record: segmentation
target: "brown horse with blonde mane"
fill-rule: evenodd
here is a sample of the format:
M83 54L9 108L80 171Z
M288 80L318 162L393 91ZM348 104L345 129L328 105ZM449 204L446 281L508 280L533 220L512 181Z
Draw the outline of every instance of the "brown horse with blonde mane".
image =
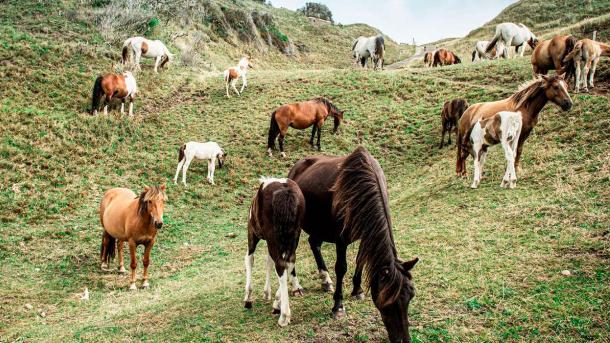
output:
M137 86L136 81L132 73L128 71L121 74L107 74L99 77L95 80L92 96L92 103L91 114L96 115L99 110L100 104L104 97L104 114L108 115L108 105L113 98L118 98L122 100L121 109L121 114L124 114L124 109L125 101L128 97L130 102L129 109L129 115L133 116L133 104L137 91Z
M101 270L106 270L115 253L116 246L118 245L119 261L119 270L121 274L125 272L123 256L123 243L127 241L130 251L131 269L130 290L136 290L136 247L141 244L145 246L143 261L143 288L149 288L148 273L151 252L158 231L163 225L163 211L167 197L165 193L166 186L145 187L143 192L138 197L131 189L121 188L113 188L106 192L100 204L99 212L100 220L104 230L101 247Z
M439 49L434 52L434 56L433 67L449 65L457 64L461 63L461 61L459 57L454 53L446 49L442 48Z
M573 49L578 40L574 36L558 35L551 39L541 41L535 48L532 54L531 59L532 68L534 76L541 74L546 75L549 70L556 70L556 73L560 75L566 73L566 80L570 80L574 75L574 66L573 61L563 62L563 60Z
M521 86L517 92L508 98L498 101L473 104L468 108L459 121L458 126L456 172L457 176L466 176L466 170L465 161L472 152L472 144L470 140L471 131L477 122L491 117L502 111L521 112L522 116L522 128L519 138L515 160L515 167L518 166L524 142L529 136L532 130L538 121L538 115L546 104L550 101L556 104L564 111L570 110L572 106L572 101L568 92L568 86L562 75L550 77L542 74L541 77L530 81Z
M334 125L333 134L336 133L340 123L344 117L344 111L340 111L337 107L328 100L324 98L318 98L316 99L297 103L282 105L272 113L268 137L268 153L271 158L272 152L275 148L275 138L279 135L278 141L280 148L281 156L285 158L284 147L283 149L284 138L289 127L297 129L307 129L308 127L313 126L311 135L310 144L313 148L314 142L314 136L317 130L317 147L319 152L321 149L320 141L321 133L321 128L328 116L334 117Z

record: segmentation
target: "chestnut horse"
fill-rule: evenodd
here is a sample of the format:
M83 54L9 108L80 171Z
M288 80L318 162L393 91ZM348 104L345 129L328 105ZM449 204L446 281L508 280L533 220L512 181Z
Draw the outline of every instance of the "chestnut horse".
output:
M127 242L130 250L131 264L130 290L136 290L136 247L141 244L145 246L143 262L144 269L142 288L149 288L148 275L148 269L150 261L150 254L158 231L163 225L163 211L167 197L165 193L166 187L162 186L145 187L143 192L138 196L130 189L122 188L114 188L107 191L104 195L99 208L100 221L104 230L102 238L101 251L102 270L107 269L109 263L115 254L116 245L118 245L119 261L119 272L125 273L123 255L123 243Z
M410 271L417 262L417 258L404 262L399 259L393 237L386 181L383 171L375 158L364 147L359 147L346 157L315 156L302 159L293 166L288 176L298 184L305 197L306 209L303 230L309 234L309 243L315 258L324 289L332 290L332 282L321 254L321 242L335 243L337 257L335 267L337 281L332 312L335 318L340 318L346 315L343 305L343 278L347 270L346 250L349 244L360 240L353 283L354 287L352 295L361 299L365 296L360 284L363 269L366 276L366 282L375 305L380 312L391 342L409 342L408 306L415 293Z
M427 67L432 67L432 66L434 59L434 53L432 52L426 52L424 56L424 65Z
M469 155L473 153L470 137L470 133L476 122L490 117L501 111L522 112L522 127L515 158L515 167L518 167L523 145L538 121L538 115L548 101L555 103L564 111L568 111L572 106L572 101L568 92L568 86L562 75L550 77L542 74L541 77L530 81L521 86L517 92L508 98L493 102L487 102L474 104L469 107L458 122L456 173L459 176L466 176L465 162Z
M333 133L336 133L340 123L344 117L344 111L340 111L337 107L328 100L324 98L317 98L317 99L296 103L281 106L272 113L268 137L268 153L271 158L272 150L275 149L275 140L279 133L278 140L282 157L286 157L283 149L284 138L289 126L298 129L305 129L313 125L311 136L310 143L313 148L314 136L317 130L317 147L320 152L321 148L320 142L321 132L321 128L329 115L334 118L334 126Z
M454 53L446 49L442 48L439 49L434 52L434 56L433 67L448 65L458 64L462 62L461 61L459 57Z
M549 70L556 70L556 73L560 75L566 73L566 80L573 78L575 73L573 61L563 62L563 60L573 49L578 40L574 36L558 35L551 39L541 41L534 50L531 57L532 70L535 77L540 74L546 75Z
M294 269L298 244L305 211L305 199L297 184L289 179L265 178L261 177L258 191L253 200L250 208L248 224L248 251L245 257L246 280L244 304L245 308L252 308L252 293L251 276L255 250L258 243L261 239L267 242L268 254L266 260L266 282L264 290L264 300L271 300L270 275L273 264L279 280L279 286L273 304L273 313L280 313L278 324L283 327L289 324L291 316L289 304L288 277L292 280L293 294L302 294L302 288L299 284Z
M573 61L575 70L575 91L579 92L581 82L585 92L588 92L588 87L594 88L594 76L598 62L601 56L610 57L610 45L599 42L589 39L582 39L576 43L573 50L564 58L564 62L568 62Z
M464 99L455 99L450 101L446 101L443 106L441 113L442 131L442 136L439 148L440 149L443 147L445 134L447 131L448 135L448 145L451 145L451 134L457 127L457 123L460 118L465 111L469 106L468 102Z
M94 84L92 95L92 102L91 115L97 115L102 98L104 98L104 114L108 115L108 105L113 98L118 98L122 100L121 109L121 114L124 114L125 99L129 98L129 115L133 117L133 104L137 91L136 81L132 73L128 71L121 74L106 74L97 78Z

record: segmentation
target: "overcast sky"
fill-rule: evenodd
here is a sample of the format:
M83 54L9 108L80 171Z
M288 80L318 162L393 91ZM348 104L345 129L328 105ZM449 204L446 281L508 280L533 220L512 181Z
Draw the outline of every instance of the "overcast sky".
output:
M471 30L479 27L493 18L504 8L517 0L270 0L274 7L283 7L294 10L303 7L306 2L311 1L323 3L329 7L333 14L333 18L336 23L348 24L355 23L365 23L377 28L395 40L406 43L411 43L414 37L417 44L431 42L444 38L465 36Z

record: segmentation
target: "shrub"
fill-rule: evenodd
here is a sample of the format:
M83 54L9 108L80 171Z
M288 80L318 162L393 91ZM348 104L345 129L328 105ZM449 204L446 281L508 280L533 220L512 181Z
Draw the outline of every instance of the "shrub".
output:
M308 17L313 17L329 21L332 23L334 23L332 16L332 12L330 10L326 5L318 3L312 2L307 2L304 7L297 11L301 13Z

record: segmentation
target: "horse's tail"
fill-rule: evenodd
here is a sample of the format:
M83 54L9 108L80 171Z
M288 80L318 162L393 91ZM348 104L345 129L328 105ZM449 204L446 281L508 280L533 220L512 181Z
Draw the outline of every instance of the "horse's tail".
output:
M275 146L275 139L280 130L279 126L275 117L277 111L273 111L271 115L270 125L268 135L268 148L273 149Z
M585 51L582 48L583 43L582 41L578 41L574 46L572 50L564 57L563 61L564 63L566 62L573 61L573 60L578 57L576 56L581 54L581 51Z
M98 110L100 105L101 99L104 94L103 90L102 85L103 76L98 76L95 81L92 93L92 101L91 114L93 114L95 110Z
M568 60L570 61L565 61L564 63L563 70L565 73L565 79L568 80L573 77L575 77L575 65L573 59ZM575 47L578 41L574 36L569 36L566 40L565 44L565 48L563 54L563 56L567 56Z
M185 156L185 152L186 144L184 144L179 148L178 161L179 162L183 160Z
M491 52L491 51L494 47L499 39L501 35L501 32L496 32L496 33L494 37L489 43L486 48L485 52L487 53Z
M280 256L286 252L286 258L295 251L298 244L298 236L300 228L298 224L299 218L299 201L297 192L290 187L287 183L283 183L281 189L275 191L272 197L273 219L274 226L278 241Z
M100 251L100 255L102 262L107 264L113 259L115 255L116 245L116 239L110 235L107 231L104 230ZM108 242L105 245L104 242Z
M355 39L352 45L352 51L354 51L357 44L359 40L359 38Z

